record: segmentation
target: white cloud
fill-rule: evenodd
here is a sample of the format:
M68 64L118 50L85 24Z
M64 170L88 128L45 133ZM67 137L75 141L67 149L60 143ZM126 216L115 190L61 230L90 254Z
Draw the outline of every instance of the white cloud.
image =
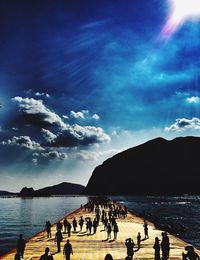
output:
M22 136L16 137L18 136L13 136L12 138L7 140L8 141L2 141L1 144L4 145L12 146L16 146L24 148L31 150L44 150L44 148L38 143L34 141L33 142L29 136Z
M92 118L96 120L100 120L100 119L99 115L95 114L91 116L93 117Z
M85 119L85 113L82 111L77 112L73 111L70 111L70 115L72 118L79 119Z
M81 151L76 153L76 157L78 160L89 161L98 161L100 158L105 159L111 157L116 154L125 150L126 148L122 149L111 149L103 151L91 151L81 150Z
M50 131L46 129L42 128L41 133L42 131L43 136L48 143L53 143L57 137L57 136Z
M47 93L43 93L37 92L36 91L35 96L40 96L38 97L43 96L49 98L51 96Z
M42 156L51 160L64 160L68 159L68 155L65 153L61 153L57 151L49 151L51 152L41 153L41 157Z
M200 98L197 96L191 96L193 97L188 97L187 100L188 103L193 104L191 103L195 104L200 103Z
M33 98L25 98L19 97L15 97L11 99L18 104L23 113L30 116L30 117L33 116L40 122L47 123L51 125L55 125L61 128L66 128L66 125L59 116L55 113L51 111L44 105L42 100L37 100Z
M191 119L182 118L176 119L175 123L170 126L165 128L166 131L179 131L190 130L188 129L193 130L200 130L200 119L195 117Z

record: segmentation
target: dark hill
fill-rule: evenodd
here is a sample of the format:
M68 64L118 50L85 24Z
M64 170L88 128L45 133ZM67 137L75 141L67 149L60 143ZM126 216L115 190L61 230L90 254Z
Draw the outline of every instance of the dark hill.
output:
M170 141L161 138L153 139L141 145L132 148L118 154L106 160L103 164L96 167L83 194L93 195L97 194L134 195L167 195L190 194L200 194L200 188L199 190L200 180L200 137L180 137Z
M20 195L22 197L37 197L42 196L61 195L80 195L83 191L85 187L79 184L76 184L64 182L57 185L47 187L37 190L32 189L34 188L29 188L25 187L21 190Z
M18 194L16 193L14 193L6 191L0 191L0 196L13 196Z

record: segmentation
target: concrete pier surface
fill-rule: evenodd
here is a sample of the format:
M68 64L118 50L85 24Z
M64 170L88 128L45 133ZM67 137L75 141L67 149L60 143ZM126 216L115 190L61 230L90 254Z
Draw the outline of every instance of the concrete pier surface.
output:
M149 239L144 239L144 219L137 216L130 212L125 219L121 218L116 219L119 229L118 235L116 240L113 240L113 231L112 234L111 239L107 240L107 234L102 223L98 226L96 234L86 234L85 223L81 232L78 224L77 233L73 233L73 226L72 229L71 236L69 237L73 250L73 254L70 259L73 260L103 260L106 254L110 253L113 257L114 260L124 260L127 255L127 251L125 241L128 238L133 238L135 245L134 251L135 250L133 259L150 260L154 259L154 251L153 247L156 236L161 240L162 238L161 234L163 231L155 228L154 224L147 221L148 227ZM55 260L61 260L65 259L63 252L63 248L68 238L68 234L63 234L63 240L61 243L61 252L57 254L57 247L55 242L56 224L54 224L51 229L52 233L52 238L47 238L47 232L44 230L36 234L26 242L26 246L24 256L24 260L32 259L33 260L40 259L40 255L44 254L45 247L50 247L50 252ZM187 243L168 233L170 244L170 254L169 259L171 260L182 259L182 254ZM93 220L95 216L95 213L82 210L80 208L66 216L67 219L71 224L74 217L78 221L81 215L84 218L89 217ZM16 248L1 257L0 259L9 260L14 260L16 252ZM139 231L141 234L141 248L137 250L137 235ZM200 256L200 250L195 249L195 250ZM61 219L61 223L65 219Z

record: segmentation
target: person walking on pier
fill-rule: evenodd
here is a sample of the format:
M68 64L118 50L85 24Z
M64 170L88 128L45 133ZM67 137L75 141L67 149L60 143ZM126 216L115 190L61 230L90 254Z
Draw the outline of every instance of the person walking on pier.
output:
M53 256L49 254L49 248L47 247L45 248L45 252L40 258L40 260L54 260Z
M57 247L58 251L56 252L61 252L61 246L60 245L63 239L63 237L60 229L58 230L57 231L55 235L55 242L57 243Z
M71 228L72 228L71 224L67 221L67 233L69 238L71 235Z
M144 222L144 226L143 224L144 230L144 235L145 237L143 238L148 239L149 238L148 231L148 225L145 219Z
M185 255L183 252L182 257L182 259L185 260L200 260L200 258L198 254L194 251L194 247L192 246L186 246L185 249L187 252Z
M131 238L127 238L129 239L126 239L125 244L127 248L127 259L133 259L134 251L134 242Z
M112 224L108 223L107 228L107 240L111 239L111 232L112 230L111 225Z
M47 221L46 224L47 238L51 238L51 225L50 221Z
M72 222L73 228L74 228L74 232L76 232L77 224L77 222L75 218L74 218Z
M118 239L117 238L117 235L119 231L119 229L117 223L115 223L113 228L114 236L114 240Z
M154 260L160 260L161 259L160 256L160 246L158 237L155 237L155 242L153 247L155 252L154 256Z
M64 255L66 256L66 260L70 260L70 255L73 254L72 244L71 246L70 241L68 238L67 241L65 245L64 244L63 255Z
M84 223L83 216L81 216L79 221L80 231L81 233L83 226Z
M19 255L20 253L22 258L23 258L25 247L25 241L22 234L21 235L20 233L19 238L17 242L17 250L19 253Z
M64 229L64 233L66 233L67 227L67 222L68 222L66 218L65 218L63 222Z
M167 232L162 232L162 239L161 244L162 256L162 260L167 260L169 257L170 247L169 238Z
M140 232L138 232L137 239L137 243L138 251L140 249L141 245L141 236Z
M61 225L63 224L59 221L56 226L57 231L60 230L62 230L63 225Z

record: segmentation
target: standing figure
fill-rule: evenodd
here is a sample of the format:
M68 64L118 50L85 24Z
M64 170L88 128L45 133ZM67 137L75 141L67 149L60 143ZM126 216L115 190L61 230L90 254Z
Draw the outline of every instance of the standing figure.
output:
M50 221L47 221L46 224L47 238L51 238L51 225Z
M67 224L67 229L68 237L72 236L71 235L71 229L72 227L70 223L68 221Z
M68 222L66 218L65 218L63 222L64 229L64 233L66 233L67 227L67 222Z
M145 237L143 238L148 239L149 238L148 233L148 225L145 219L144 222L144 226L143 224L144 230L144 235Z
M114 240L118 239L117 238L117 234L119 231L119 229L117 223L115 223L113 228L114 236Z
M111 225L112 224L108 223L107 228L107 239L111 239L111 232L112 230Z
M125 244L127 248L127 258L129 259L133 259L134 251L134 242L131 238L127 238L129 239L126 239Z
M81 216L79 221L80 231L82 231L83 225L84 223L83 216Z
M160 246L158 237L155 237L155 242L153 247L155 252L154 256L154 260L160 260Z
M40 260L53 260L54 259L52 255L49 255L49 250L48 246L45 250L45 252L40 258Z
M57 243L57 247L58 251L56 252L60 252L61 250L61 249L60 245L63 239L63 237L60 229L58 230L57 231L55 235L55 242Z
M140 232L138 232L137 239L137 243L138 251L140 249L141 243L141 236Z
M58 230L62 230L63 225L61 225L63 224L59 221L56 226L57 231Z
M68 238L67 241L65 245L64 244L63 255L64 255L66 256L66 260L70 260L70 255L73 254L72 244L71 246L70 241Z
M170 247L169 238L167 234L167 232L162 232L162 239L161 243L162 257L163 260L167 260L169 256Z
M20 233L19 238L17 242L17 251L21 256L23 258L25 247L25 241L22 234L21 235Z
M73 228L74 228L74 232L76 232L77 224L77 222L75 218L74 218L72 222Z

